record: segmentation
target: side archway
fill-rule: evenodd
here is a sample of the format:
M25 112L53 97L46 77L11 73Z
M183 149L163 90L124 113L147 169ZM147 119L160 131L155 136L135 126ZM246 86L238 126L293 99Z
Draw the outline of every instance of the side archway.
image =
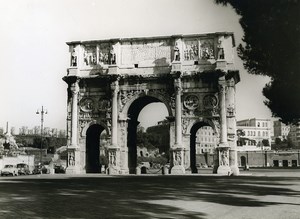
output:
M100 153L100 147L104 147L105 146L100 144L100 137L101 133L106 129L104 127L98 124L92 124L94 125L90 125L86 131L86 166L85 164L86 169L86 173L99 173L101 172ZM102 148L103 150L104 152L104 148Z
M197 153L196 144L197 134L198 130L206 126L212 127L214 135L215 134L217 134L217 130L214 124L209 120L199 120L192 124L192 125L190 129L190 164L191 172L194 173L198 173L197 165ZM204 163L207 164L208 162L208 154L204 152Z

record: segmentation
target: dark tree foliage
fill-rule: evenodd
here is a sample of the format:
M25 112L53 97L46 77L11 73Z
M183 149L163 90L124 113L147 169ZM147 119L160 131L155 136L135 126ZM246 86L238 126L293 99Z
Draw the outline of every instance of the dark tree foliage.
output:
M267 139L263 139L262 142L263 146L270 146L269 141Z
M241 16L240 23L244 31L243 44L238 46L238 55L243 61L245 68L252 74L270 76L271 82L267 84L263 90L263 94L268 100L264 102L270 109L274 117L279 117L283 123L296 123L300 121L300 77L299 73L300 69L300 0L215 0L216 3L225 5L230 4L235 10L237 14Z

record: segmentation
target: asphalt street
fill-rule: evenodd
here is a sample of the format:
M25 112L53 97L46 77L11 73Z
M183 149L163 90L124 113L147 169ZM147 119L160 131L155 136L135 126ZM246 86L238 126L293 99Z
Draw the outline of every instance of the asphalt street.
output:
M209 174L188 175L182 176L167 175L111 176L94 174L71 176L66 174L21 176L15 177L0 177L0 218L134 218L231 218L284 218L300 218L300 169L292 169L288 170L253 170L242 172L240 176L220 176Z

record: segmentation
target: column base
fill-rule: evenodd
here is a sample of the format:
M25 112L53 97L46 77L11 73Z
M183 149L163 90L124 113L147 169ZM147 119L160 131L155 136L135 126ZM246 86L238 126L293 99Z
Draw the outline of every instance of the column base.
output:
M232 171L230 167L228 166L219 166L217 170L217 174L220 175L225 175L229 176L232 175Z
M136 167L135 174L137 175L141 175L141 168L140 167Z
M72 174L70 175L76 174L80 174L81 173L80 168L81 167L72 166L70 166L66 168L66 174Z
M185 174L185 170L184 167L180 165L175 165L177 166L173 166L171 169L170 174L175 175L180 175Z
M113 167L108 167L108 175L119 175L120 173L120 172L117 168Z
M231 172L232 170L232 175L236 176L239 175L239 168L236 166L230 166Z

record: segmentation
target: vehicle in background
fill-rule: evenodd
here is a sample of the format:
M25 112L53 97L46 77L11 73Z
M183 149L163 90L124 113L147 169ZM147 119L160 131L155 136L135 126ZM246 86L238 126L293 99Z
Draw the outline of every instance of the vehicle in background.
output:
M18 174L21 175L29 175L30 173L29 166L27 164L23 163L19 163L18 165L17 163Z
M9 164L5 165L3 169L1 171L1 176L5 176L4 175L6 176L8 175L17 176L18 174L18 170L16 166L14 165Z
M32 173L33 174L41 174L42 172L42 166L40 165L36 165L33 170Z
M49 165L43 165L42 168L42 173L45 174L50 174L50 169Z

